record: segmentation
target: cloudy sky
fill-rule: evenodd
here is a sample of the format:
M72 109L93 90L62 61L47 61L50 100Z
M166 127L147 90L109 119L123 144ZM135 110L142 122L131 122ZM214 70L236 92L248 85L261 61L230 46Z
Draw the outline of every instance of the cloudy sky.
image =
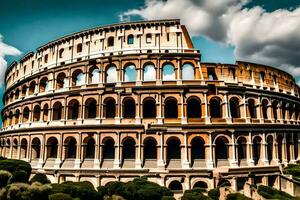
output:
M34 50L39 46L66 34L97 26L131 20L150 19L180 18L182 23L186 25L192 37L195 47L201 50L203 62L210 62L233 63L237 60L245 60L274 66L292 73L300 83L300 0L172 0L102 0L29 0L25 1L17 0L1 0L0 13L0 77L2 82L7 63L17 60L23 55L30 51ZM0 93L2 94L4 89L3 84L0 84Z

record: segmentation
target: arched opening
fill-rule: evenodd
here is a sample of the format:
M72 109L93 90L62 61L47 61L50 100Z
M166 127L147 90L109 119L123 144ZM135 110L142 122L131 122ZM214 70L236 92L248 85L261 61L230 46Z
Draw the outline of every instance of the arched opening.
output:
M294 147L294 159L297 160L298 156L298 133L294 133L294 139L293 137Z
M18 124L20 121L19 122L20 118L20 112L18 108L15 113L15 120L14 124Z
M48 79L49 78L45 77L41 79L40 82L39 87L39 91L40 93L49 91L49 84Z
M286 109L287 111L286 106L287 104L284 102L282 102L281 105L282 119L285 120L286 120Z
M95 156L95 140L93 138L89 137L85 139L84 142L84 158L94 158Z
M25 107L23 111L23 123L28 121L29 119L29 115L30 111L28 107Z
M107 46L109 47L113 47L114 45L114 36L113 38L112 36L108 38L107 41Z
M8 139L6 140L5 151L5 156L3 157L9 157L10 155L10 148L11 142L10 144L10 139Z
M134 44L134 37L131 33L129 36L128 34L127 40L127 44L130 45Z
M13 120L13 112L11 111L9 112L8 121L8 125L11 126L13 121L12 118Z
M151 98L148 98L144 100L143 105L143 118L156 118L156 104L155 99Z
M237 141L238 151L238 160L240 165L241 165L243 161L247 159L247 143L245 138L244 137L240 137Z
M66 77L65 73L59 73L56 80L56 89L62 89L67 87L66 78Z
M39 138L34 138L32 141L31 147L32 151L32 153L31 158L34 159L39 159L40 157L40 153L41 143Z
M44 122L48 121L49 109L48 104L45 104L43 108L43 120Z
M22 158L20 159L23 159L27 157L27 152L28 144L27 140L23 138L21 141L21 152L19 153L21 153L20 157Z
M213 118L222 118L222 114L221 101L219 98L212 98L210 101L210 116Z
M136 144L134 140L132 138L128 138L124 140L123 145L122 151L123 155L123 159L135 159L135 144Z
M277 110L278 102L277 101L273 101L272 104L272 111L274 120L277 120L278 118L277 114Z
M18 140L16 139L13 140L12 153L12 158L15 158L15 160L18 156Z
M90 68L89 71L89 82L90 84L94 84L99 83L99 70L97 66L94 66Z
M18 87L15 92L15 100L19 99L19 95L20 91Z
M124 81L127 82L132 82L136 81L136 69L135 65L131 64L129 65L127 65L124 69L125 74L124 77L125 77Z
M175 70L173 65L171 64L167 64L163 66L163 81L170 81L175 80Z
M169 185L169 189L173 191L182 191L182 185L179 181L175 180L176 181L172 181Z
M202 181L198 181L194 184L193 189L198 188L207 190L208 188L208 186L206 182Z
M168 118L178 118L178 109L177 100L173 98L169 98L165 100L164 112L166 120Z
M147 33L149 34L146 34L146 43L148 44L152 42L152 37L151 33Z
M177 138L172 138L167 141L167 160L169 161L173 159L181 159L181 149L180 144L181 144L179 139Z
M105 99L104 104L105 108L104 106L104 116L107 118L114 118L116 113L116 104L114 99L112 98L107 98L109 99Z
M26 96L27 86L25 84L22 88L22 97L25 97Z
M80 86L85 84L85 77L83 72L81 71L83 70L78 69L74 71L72 75L72 86Z
M33 116L33 121L35 122L40 120L40 116L41 110L39 105L37 105L34 107Z
M64 48L61 48L59 51L59 58L63 58Z
M146 81L155 81L156 79L156 75L155 66L152 64L146 64L143 69L144 74L143 75L143 80Z
M77 53L81 53L82 51L82 43L78 43L80 44L77 44L77 49L76 47Z
M33 95L35 92L36 82L34 81L32 81L29 86L29 95ZM25 93L26 95L26 92ZM25 96L25 95L24 94L24 96Z
M264 119L268 119L268 100L264 99L262 102L262 109L263 117Z
M203 139L199 137L196 137L192 139L191 144L191 155L192 165L194 165L194 163L198 160L203 159L201 160L205 159L205 143Z
M65 158L76 158L76 149L77 143L75 138L73 137L68 137L65 141Z
M287 162L289 163L291 159L291 147L292 143L291 140L291 136L292 135L288 134L286 136L286 150Z
M257 165L259 160L260 160L261 152L261 141L262 141L260 137L258 137L258 136L254 138L253 141L253 159L256 165Z
M183 65L182 70L182 79L185 80L194 80L195 78L195 73L194 66L191 64L187 63Z
M54 137L50 137L47 141L47 158L57 158L58 146L58 140Z
M283 145L283 137L280 135L277 136L277 141L278 155L278 159L281 164L282 162L282 158L283 152L282 154L283 148L282 149Z
M95 99L91 98L87 100L86 99L85 106L85 118L92 119L92 118L96 118L96 114L98 110L97 109L97 103Z
M215 142L215 146L216 150L215 149L216 155L215 154L216 161L216 165L218 166L220 162L227 162L229 157L228 150L228 143L229 143L227 139L228 138L222 137L218 137ZM221 167L221 164L220 165Z
M257 118L256 112L255 101L254 99L249 99L248 102L248 107L247 105L248 111L249 113L251 118Z
M123 117L126 118L135 118L135 109L136 111L135 101L131 98L125 98L123 102Z
M62 110L63 108L61 103L60 102L56 102L53 106L53 120L61 120L62 118Z
M290 103L289 104L288 110L289 112L289 119L292 120L293 120L294 110L294 105Z
M273 158L273 138L272 136L268 136L267 139L267 157L269 164L270 164Z
M234 98L234 97L230 99L229 103L230 109L230 113L232 118L240 118L240 111L239 104L239 100L238 98Z
M68 119L71 119L76 120L79 116L79 110L80 106L78 101L75 99L74 99L70 101L68 105Z
M188 98L187 105L187 117L190 118L201 118L201 101L199 99L195 98L190 98L189 100Z
M113 83L117 82L117 68L114 66L109 66L106 71L106 83Z
M157 143L155 139L153 138L147 138L144 142L144 146L143 151L144 149L144 157L145 161L147 159L157 159Z
M103 159L114 159L115 155L115 149L114 147L115 143L113 139L112 138L108 138L104 140L103 153Z
M265 72L261 72L263 71L259 72L260 81L263 83L265 80Z

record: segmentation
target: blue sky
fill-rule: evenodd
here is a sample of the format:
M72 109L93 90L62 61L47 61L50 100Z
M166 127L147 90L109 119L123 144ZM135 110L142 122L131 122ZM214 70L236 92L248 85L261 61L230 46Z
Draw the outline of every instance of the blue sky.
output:
M281 40L271 40L275 44L263 43L255 44L256 39L247 35L232 37L227 37L228 33L234 33L233 29L225 28L219 29L220 22L218 14L221 12L228 13L227 7L242 5L229 23L220 24L225 27L236 24L240 16L246 12L248 13L247 17L262 21L264 20L264 15L268 15L269 19L274 19L272 14L276 12L285 15L285 11L291 14L299 14L295 11L299 6L299 0L248 0L248 3L240 3L246 0L224 0L224 4L209 6L201 6L209 0L166 0L162 1L158 0L112 0L108 1L96 0L29 0L25 1L17 0L1 0L0 13L0 35L2 35L2 42L17 48L23 53L19 56L5 56L5 60L9 63L20 58L23 55L30 51L34 51L39 46L66 34L97 26L120 22L120 16L128 11L131 20L171 17L178 18L184 17L183 23L188 19L185 7L200 13L209 13L211 17L198 20L193 18L188 21L188 28L192 26L192 34L195 47L201 50L202 56L202 61L209 62L234 63L237 57L243 58L248 58L252 61L257 58L252 49L262 49L262 45L272 45L281 43ZM295 64L297 60L293 58L293 62L289 62L282 59L275 62L280 66L288 65L291 73L300 71ZM259 58L265 56L265 59L257 59L262 62L272 60L270 55L278 55L277 51L262 51ZM159 6L164 11L159 11L158 15L154 17L149 14L141 14L141 12L155 12L155 6ZM183 6L175 11L168 13L167 7L177 2L177 6ZM295 41L288 43L284 40L284 47L288 46L286 53L295 47L289 47L295 45ZM250 43L245 46L236 41L242 37ZM212 27L203 27L200 25L207 23L207 21L212 22ZM286 36L292 36L296 32L291 30ZM296 39L296 47L297 49L300 45ZM253 29L257 28L254 22L252 23ZM1 86L0 93L2 94L4 89ZM244 26L241 30L250 27ZM259 20L254 17L260 16ZM286 21L291 20L287 17ZM279 8L284 11L278 11ZM135 12L129 12L135 10Z

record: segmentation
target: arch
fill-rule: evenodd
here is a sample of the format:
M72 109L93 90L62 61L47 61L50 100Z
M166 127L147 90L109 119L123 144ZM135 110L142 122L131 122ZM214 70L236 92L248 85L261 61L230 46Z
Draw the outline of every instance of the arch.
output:
M156 103L155 99L151 98L146 98L143 102L143 118L156 118Z
M168 161L172 159L181 159L181 149L180 144L181 146L180 140L178 138L172 137L174 138L170 138L167 142L167 159Z
M28 107L25 107L23 110L23 123L28 121L29 119L29 117L30 111Z
M281 105L282 119L285 120L286 118L286 112L287 108L286 110L287 103L286 102L282 102Z
M116 103L114 99L112 98L106 98L104 101L104 116L107 118L115 118L116 112Z
M258 164L259 159L260 161L261 153L261 144L262 140L261 137L257 136L255 138L254 136L253 143L253 159L256 165L257 164Z
M26 95L27 90L27 86L25 85L23 85L22 88L22 97L25 97Z
M145 64L143 68L143 80L146 81L155 81L156 79L156 72L154 64L150 63L146 64Z
M221 103L221 99L216 97L212 97L214 98L211 98L209 103L210 105L210 116L213 118L222 118L222 112Z
M262 111L263 117L264 119L268 119L268 102L269 104L268 100L264 99L262 102Z
M12 153L12 158L17 158L18 154L17 156L18 152L18 141L16 138L13 140Z
M247 158L247 142L245 137L239 137L237 141L238 149L238 158L240 164L240 161Z
M63 58L64 48L61 48L59 51L59 58Z
M71 119L76 120L78 117L79 119L79 113L80 105L78 101L79 100L74 99L70 101L68 105L68 119Z
M165 101L164 111L164 115L166 116L163 116L167 119L168 118L178 118L178 107L177 100L174 98L167 98Z
M116 66L112 65L108 67L106 71L106 83L113 83L117 82L117 70Z
M56 89L62 89L67 87L66 80L67 80L66 78L66 74L62 72L58 74L56 80Z
M99 80L100 76L98 67L94 65L95 66L92 66L89 70L89 75L88 73L89 77L88 81L90 84L94 84L99 83Z
M76 47L76 49L77 53L81 53L82 51L82 43L78 43Z
M129 138L125 138L123 142L123 146L122 151L123 159L135 159L135 144L136 144L133 138L127 137Z
M77 143L76 139L74 137L70 136L66 138L64 143L65 145L65 158L76 158L76 154L77 148L76 150Z
M129 64L125 66L124 71L124 81L127 82L132 82L136 81L136 68L134 64Z
M39 86L39 91L40 93L49 91L49 82L47 77L43 77L40 81Z
M32 141L31 148L32 152L31 157L33 159L39 159L40 157L41 143L39 138L34 138Z
M91 119L92 118L96 118L97 113L98 111L97 106L97 102L94 98L90 98L86 100L85 103L85 118Z
M134 44L134 36L131 34L127 36L127 44L129 45Z
M163 81L170 81L175 80L175 69L173 65L174 64L169 63L164 65L163 66Z
M15 120L14 124L16 124L20 123L20 111L18 108L15 112Z
M192 97L193 98L189 98L187 102L187 117L190 118L201 118L201 102L198 98Z
M147 33L146 36L146 43L148 44L152 42L152 34L151 33Z
M270 164L273 158L273 136L269 135L267 138L267 157L269 164Z
M289 103L288 109L289 115L289 119L292 120L293 120L294 110L294 105L291 103Z
M202 181L198 181L193 185L193 189L198 188L204 189L207 190L208 188L208 186L206 182Z
M112 36L110 37L108 37L107 42L107 46L109 47L113 47L114 45L114 37Z
M257 118L256 110L255 101L254 99L248 99L248 106L247 104L248 111L250 115L250 118Z
M220 161L218 160L228 160L229 156L228 151L228 143L229 143L226 137L222 136L218 137L215 141L215 148L216 148L215 152L216 164Z
M40 120L40 116L41 110L40 105L36 105L35 107L34 105L33 117L33 121L35 121L35 122Z
M115 146L114 148L115 143L113 139L109 137L110 138L104 138L104 142L102 143L104 143L102 151L103 155L103 159L114 159L115 155Z
M297 160L299 152L298 151L298 133L294 133L293 141L294 143L294 150L293 148L294 152L294 159Z
M156 140L152 137L149 137L144 140L144 149L143 147L144 155L144 159L157 159L157 144Z
M62 115L63 109L62 104L59 102L55 102L53 106L53 117L52 115L53 120L60 120L62 119Z
M240 118L240 112L239 103L239 99L235 97L234 97L229 100L230 112L232 118Z
M20 146L21 150L20 155L21 153L20 158L23 159L27 157L27 155L28 143L26 139L24 137L21 141L21 148Z
M195 78L195 70L194 65L193 65L189 63L185 63L182 68L182 79L185 80L194 80Z
M75 70L72 74L72 86L80 86L85 84L85 78L84 74L81 69L79 69Z
M15 100L19 99L20 91L18 87L15 92Z
M48 121L49 109L49 108L48 104L45 104L43 108L43 119L44 123L46 121Z
M58 146L58 141L56 137L50 137L47 141L46 146L47 144L47 158L57 158Z
M291 157L291 149L292 143L291 139L292 139L290 134L286 134L286 156L288 164L290 162L292 158Z
M278 118L277 113L278 101L273 101L272 104L272 111L274 120L277 120Z
M32 81L29 86L29 95L33 95L35 92L36 82L34 81ZM26 92L25 91L25 93L26 93ZM24 94L24 96L25 96L25 95Z
M169 185L168 188L173 191L182 191L183 190L182 185L178 180L176 180L172 181Z
M192 165L195 159L205 159L205 140L204 142L203 138L199 137L196 137L191 140L191 153Z
M265 72L261 71L260 73L259 71L259 75L261 82L264 82L265 80Z
M283 158L282 154L283 156L283 147L282 149L283 145L283 137L282 135L278 135L277 137L277 141L278 155L278 159L281 164L282 162Z
M91 137L87 137L86 139L85 137L84 144L84 158L95 158L95 140Z
M125 98L123 101L123 117L126 118L135 118L136 110L135 102L133 98Z
M13 121L12 118L13 120L13 113L14 112L10 111L8 117L8 125L11 126Z

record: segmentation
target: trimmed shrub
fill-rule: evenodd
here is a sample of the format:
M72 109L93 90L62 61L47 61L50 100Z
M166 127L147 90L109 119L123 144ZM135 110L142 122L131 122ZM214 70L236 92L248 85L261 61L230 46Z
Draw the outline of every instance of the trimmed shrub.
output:
M22 170L21 170L14 172L10 178L8 182L9 184L14 183L28 183L28 176L26 172Z
M24 192L28 190L28 187L31 185L24 183L15 183L8 185L7 190L7 199L10 200L19 200L24 198L22 197Z
M43 184L47 184L51 183L50 181L45 174L41 173L37 173L37 175L36 173L30 181L31 183L38 182L42 183Z
M212 189L208 191L208 195L211 199L215 200L219 200L220 193L219 188L215 188L213 189Z
M186 190L183 195L181 199L184 200L208 200L212 198L205 196L202 192L206 191L204 189L196 188L197 189Z
M0 169L3 170L9 171L10 173L14 173L16 171L24 171L27 173L28 179L31 173L32 169L29 163L26 162L21 160L9 159L0 159Z
M12 175L9 171L1 170L0 171L0 188L7 186L8 182Z
M61 193L57 193L55 194L49 195L49 200L73 200L73 198L68 194Z
M269 187L270 186L259 185L258 188L258 194L259 194L265 198L268 199L295 199L294 197L282 191L280 191L276 189Z
M51 186L48 184L43 185L40 183L34 183L31 185L24 183L14 183L7 186L7 199L10 200L40 200L42 199L47 200L48 198L49 193L51 189Z
M177 200L172 196L164 196L160 199L163 200Z
M97 191L100 199L103 199L106 194L107 196L107 191L106 187L102 186L98 186L100 187L97 187Z
M294 178L298 178L299 180L300 176L300 164L288 164L288 165L284 170L284 171L286 174L290 174L293 175Z
M247 197L242 194L238 193L231 193L233 194L228 194L226 198L226 200L250 200L252 199Z

